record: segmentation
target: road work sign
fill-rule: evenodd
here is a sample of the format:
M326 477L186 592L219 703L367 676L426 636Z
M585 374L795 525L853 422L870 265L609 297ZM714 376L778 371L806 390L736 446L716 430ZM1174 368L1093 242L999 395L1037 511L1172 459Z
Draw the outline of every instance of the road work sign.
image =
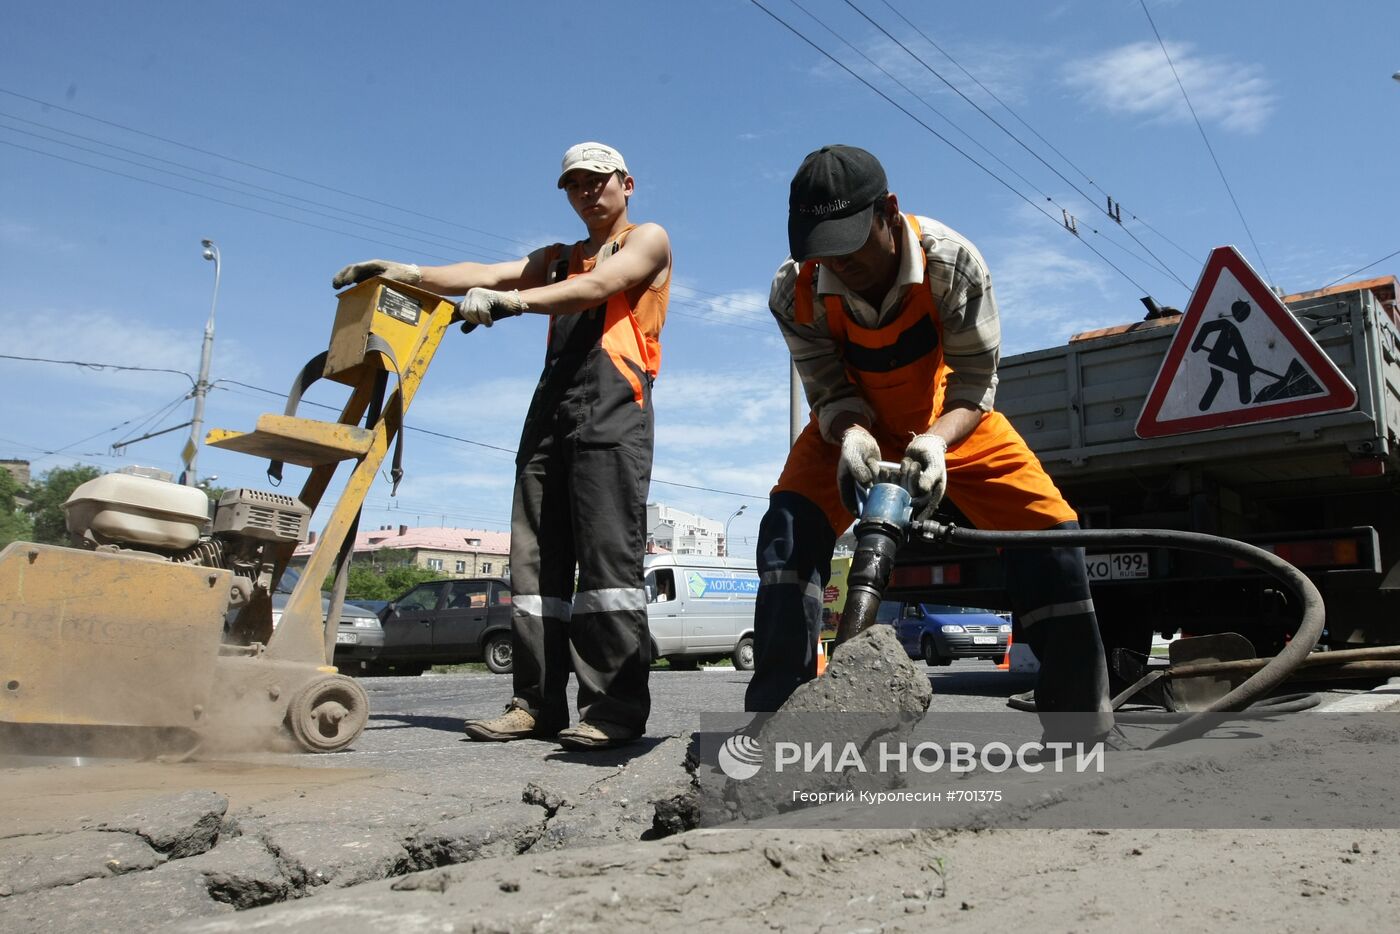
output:
M1358 400L1355 389L1295 317L1232 246L1213 250L1161 365L1135 428L1139 438L1150 438L1352 409Z

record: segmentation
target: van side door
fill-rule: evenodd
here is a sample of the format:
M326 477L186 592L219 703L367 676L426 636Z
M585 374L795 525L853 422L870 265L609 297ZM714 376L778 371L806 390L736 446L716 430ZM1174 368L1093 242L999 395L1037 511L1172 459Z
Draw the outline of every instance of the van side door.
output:
M680 653L685 650L683 604L677 599L677 591L674 569L667 567L650 570L645 577L645 585L648 601L648 625L651 636L657 647L659 657Z

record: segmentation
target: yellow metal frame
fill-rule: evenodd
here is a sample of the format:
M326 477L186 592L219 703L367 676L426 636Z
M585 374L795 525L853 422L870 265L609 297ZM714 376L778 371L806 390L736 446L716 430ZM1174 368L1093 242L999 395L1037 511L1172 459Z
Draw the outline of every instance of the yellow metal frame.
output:
M337 555L395 438L402 429L401 413L407 412L453 318L454 304L431 292L376 277L341 293L329 345L324 377L353 387L337 423L273 414L261 416L253 433L210 430L206 444L309 467L311 471L302 488L300 501L315 511L341 460L359 460L318 538L316 545L265 649L269 658L331 665L321 610L321 583L335 566ZM383 353L367 349L371 333L379 337L395 354L400 380L373 429L357 427L366 415L379 374L395 369ZM285 567L294 547L288 545L278 557L277 574Z

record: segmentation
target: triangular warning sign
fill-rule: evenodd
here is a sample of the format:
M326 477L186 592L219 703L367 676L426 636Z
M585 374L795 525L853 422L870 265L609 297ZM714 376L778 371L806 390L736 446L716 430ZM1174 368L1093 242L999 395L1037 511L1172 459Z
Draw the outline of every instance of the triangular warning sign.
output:
M1358 401L1354 388L1301 324L1232 246L1213 249L1137 421L1136 434L1143 439L1349 409Z

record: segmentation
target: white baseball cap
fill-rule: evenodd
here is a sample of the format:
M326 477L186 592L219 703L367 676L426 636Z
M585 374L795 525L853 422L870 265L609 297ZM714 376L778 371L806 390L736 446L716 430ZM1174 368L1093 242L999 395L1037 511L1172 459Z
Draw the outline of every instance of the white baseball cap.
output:
M563 189L565 176L572 170L579 169L602 174L608 174L619 171L630 174L620 152L610 146L597 142L584 142L575 145L568 149L563 157L561 172L557 187Z

